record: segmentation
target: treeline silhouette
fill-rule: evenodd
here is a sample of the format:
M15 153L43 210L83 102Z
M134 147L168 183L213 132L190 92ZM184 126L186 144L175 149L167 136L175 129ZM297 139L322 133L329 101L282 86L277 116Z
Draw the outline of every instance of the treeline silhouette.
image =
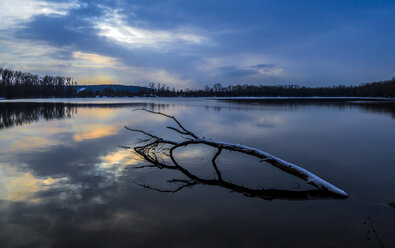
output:
M74 86L78 85L76 81L69 77L55 76L41 76L29 73L18 71L11 70L4 68L0 68L0 97L9 98L36 98L59 97L72 97L76 95L76 89Z
M78 91L75 95L77 97L124 97L145 96L149 96L149 90L144 88L143 88L137 92L136 91L124 90L114 89L113 85L108 87L105 87L101 90L94 90L90 89L90 88Z
M348 86L342 85L327 87L310 87L294 85L279 85L275 86L259 85L250 85L246 84L242 85L230 85L225 87L218 83L212 86L206 85L204 89L195 89L175 90L174 87L171 91L166 85L160 84L154 85L150 84L149 87L153 95L171 97L177 96L190 97L239 97L243 96L252 97L313 97L317 96L324 97L395 97L395 77L392 80L382 81L362 84L357 86Z
M60 98L83 97L114 97L149 96L150 93L146 87L135 87L137 88L141 88L137 93L129 90L118 90L117 88L125 88L125 86L119 86L98 87L102 90L93 90L89 87L83 90L78 88L78 84L71 77L55 76L41 76L29 73L2 68L0 66L0 97L9 99L22 98L49 98L53 97Z
M279 85L275 86L261 85L235 85L223 86L219 82L211 86L207 85L202 89L191 89L177 90L160 83L151 83L146 87L137 92L122 90L117 90L110 86L96 91L89 89L84 90L78 89L77 82L70 77L54 76L41 76L23 72L6 69L0 67L0 96L8 99L17 98L22 98L79 97L111 97L150 96L173 97L241 97L245 96L250 97L312 97L316 96L327 97L395 97L395 77L391 80L367 83L356 86L348 86L342 85L327 87L310 87L294 85Z

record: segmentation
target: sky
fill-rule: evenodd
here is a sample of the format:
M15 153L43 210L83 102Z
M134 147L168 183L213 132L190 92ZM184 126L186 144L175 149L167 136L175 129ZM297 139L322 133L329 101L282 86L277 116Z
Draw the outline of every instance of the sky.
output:
M145 0L137 1L115 0L71 0L67 1L39 0L0 0L0 66L45 75L56 75L71 76L81 84L103 84L114 83L145 86L150 82L159 82L175 88L199 88L216 83L224 85L234 84L296 84L309 86L352 85L374 81L387 80L395 76L395 0L357 0L330 0L326 1L278 0L271 1L257 0Z

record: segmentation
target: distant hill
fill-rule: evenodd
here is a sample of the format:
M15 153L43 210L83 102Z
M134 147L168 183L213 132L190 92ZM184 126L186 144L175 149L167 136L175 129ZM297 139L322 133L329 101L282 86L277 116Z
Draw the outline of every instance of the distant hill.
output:
M76 86L77 90L77 92L87 91L98 92L102 92L106 89L107 90L118 91L122 91L132 93L138 93L142 91L148 90L148 88L139 86L118 85L116 85L118 84L110 84L106 85L80 85Z

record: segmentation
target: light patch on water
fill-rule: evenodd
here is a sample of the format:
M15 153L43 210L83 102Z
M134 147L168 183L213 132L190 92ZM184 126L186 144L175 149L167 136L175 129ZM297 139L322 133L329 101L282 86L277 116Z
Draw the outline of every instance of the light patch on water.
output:
M45 189L53 188L61 182L67 181L67 178L54 178L50 177L42 178L38 178L29 172L20 171L14 167L10 165L6 164L0 164L0 199L10 201L21 201L38 203L42 200L34 194Z
M85 140L102 138L103 137L113 135L117 133L118 129L116 125L107 126L99 124L95 124L91 125L88 125L84 127L85 130L81 132L76 134L73 136L73 140L79 142Z

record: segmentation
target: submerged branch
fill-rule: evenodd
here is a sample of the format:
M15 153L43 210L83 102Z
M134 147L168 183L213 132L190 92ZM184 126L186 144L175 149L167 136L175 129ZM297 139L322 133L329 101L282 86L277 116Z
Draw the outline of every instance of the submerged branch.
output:
M164 116L173 119L180 129L173 127L166 127L180 134L189 136L193 138L184 138L184 141L180 142L166 140L145 131L137 129L126 128L131 131L141 133L149 137L149 142L145 145L134 147L134 150L149 162L154 164L161 168L175 169L179 170L193 180L206 184L225 186L231 188L236 191L242 191L245 193L250 191L243 188L239 188L234 185L229 185L230 183L223 181L221 173L217 166L216 161L217 157L221 154L222 150L226 150L238 152L260 159L260 162L266 162L279 169L287 173L297 177L305 181L319 190L332 193L341 197L348 197L347 193L344 191L307 170L301 167L281 159L277 157L258 149L239 144L235 144L201 138L185 128L182 125L175 117L160 112L156 112L145 109L139 109L147 112ZM180 147L186 147L193 144L203 144L217 149L217 151L212 159L212 164L216 172L218 180L206 180L197 177L178 164L174 156L175 150ZM161 160L163 156L168 156L174 165L166 164ZM168 146L165 148L160 146ZM157 154L160 155L158 159ZM256 192L252 192L251 193L256 194Z
M218 148L218 149L213 158L212 159L212 164L217 174L218 180L222 180L222 176L220 171L217 166L216 161L217 157L219 156L222 151L222 148Z
M174 180L170 180L167 182L174 183L182 182L182 185L177 188L173 190L165 190L153 187L143 184L138 183L134 181L135 184L141 186L141 187L156 191L161 192L171 193L175 193L181 190L186 187L192 187L198 183L195 182L186 180L182 180L172 179Z
M141 109L137 109L133 110L135 111L139 110L144 111L155 114L164 116L173 120L184 132L183 134L192 136L193 138L198 139L199 137L190 131L183 127L183 125L173 116L168 115L161 112L158 112L150 110L143 108ZM177 130L177 132L181 132L175 128L171 128L174 130Z

